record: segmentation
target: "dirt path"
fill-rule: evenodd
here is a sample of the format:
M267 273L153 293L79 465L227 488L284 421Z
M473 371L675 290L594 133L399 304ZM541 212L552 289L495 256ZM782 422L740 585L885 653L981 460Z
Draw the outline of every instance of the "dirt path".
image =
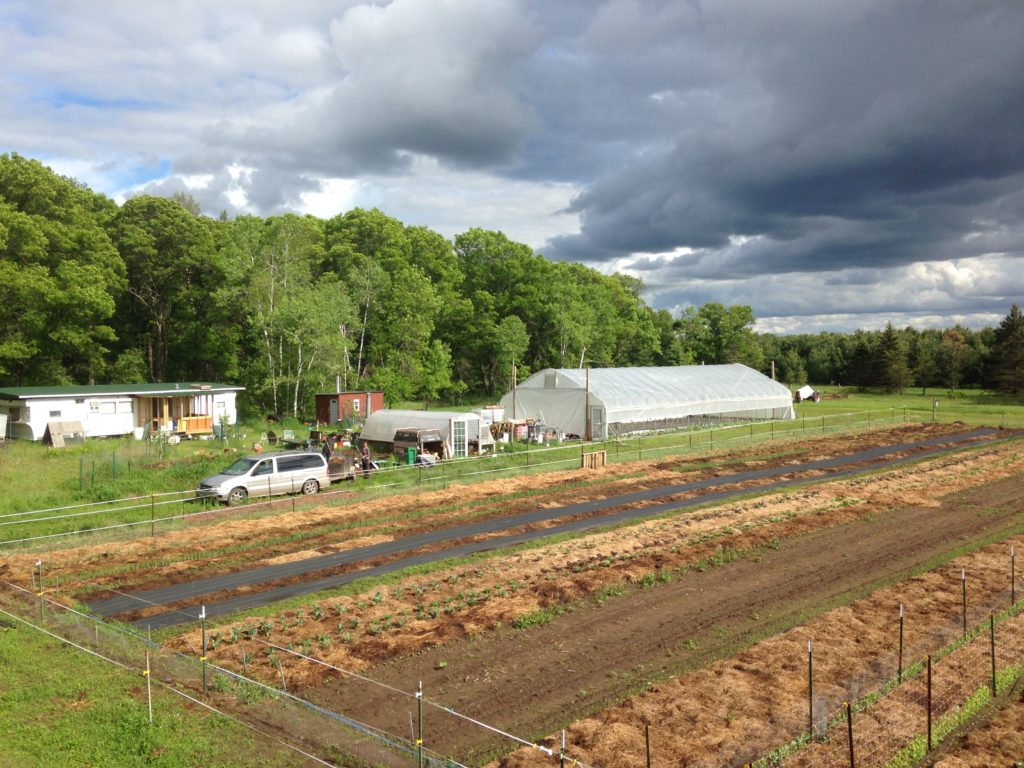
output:
M528 632L507 631L468 639L373 667L367 675L405 690L423 679L428 697L512 732L532 738L542 737L554 722L566 722L600 709L650 680L683 673L741 649L756 639L795 625L828 608L865 595L880 584L916 570L955 547L969 547L1020 532L1024 523L1019 479L1014 477L948 500L940 506L909 507L786 540L752 557L701 572L689 572L669 583L606 602L603 606L588 605ZM472 761L509 743L437 713L430 721L431 742L438 751ZM365 721L403 732L403 722L395 723L395 700L363 685L318 690L316 698L343 711L359 711Z

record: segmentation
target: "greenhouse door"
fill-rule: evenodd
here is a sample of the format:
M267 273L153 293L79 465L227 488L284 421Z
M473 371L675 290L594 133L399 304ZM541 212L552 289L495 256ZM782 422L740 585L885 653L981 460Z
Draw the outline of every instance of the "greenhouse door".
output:
M590 440L605 440L604 408L600 406L591 406L590 423Z
M456 458L463 458L467 456L467 426L465 421L456 421L452 423L452 432L453 456Z

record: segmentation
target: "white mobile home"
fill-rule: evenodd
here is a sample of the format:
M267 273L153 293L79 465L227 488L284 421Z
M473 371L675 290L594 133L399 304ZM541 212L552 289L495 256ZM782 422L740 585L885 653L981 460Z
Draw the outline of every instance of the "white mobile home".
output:
M507 418L535 420L564 434L597 440L628 432L680 426L700 420L762 420L794 418L792 397L787 387L744 365L725 365L578 369L545 369L529 377L500 399Z
M438 430L444 442L445 454L442 458L460 458L476 453L485 453L493 449L494 441L489 429L479 414L461 412L404 410L385 409L374 412L368 416L360 434L360 439L371 442L379 447L388 446L389 452L397 430Z
M235 398L243 387L206 383L159 383L155 384L33 387L16 387L0 388L0 413L7 416L7 437L41 441L50 422L81 422L86 437L103 437L133 434L140 439L146 432L188 436L213 433L215 425L235 423L237 416Z

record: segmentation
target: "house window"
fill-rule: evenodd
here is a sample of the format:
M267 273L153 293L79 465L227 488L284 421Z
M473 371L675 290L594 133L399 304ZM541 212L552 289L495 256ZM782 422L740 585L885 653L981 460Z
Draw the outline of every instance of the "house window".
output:
M84 404L85 401L84 398L82 399L75 399L75 404Z
M61 416L61 411L59 410L53 410L49 411L49 417L52 418L60 418Z
M100 413L105 414L114 414L116 407L116 401L102 401L100 404Z
M10 418L12 422L21 422L21 409L13 407L9 409Z
M89 407L90 413L100 413L100 402L92 399L89 403Z
M358 413L360 410L360 400L356 397L352 402L352 411Z

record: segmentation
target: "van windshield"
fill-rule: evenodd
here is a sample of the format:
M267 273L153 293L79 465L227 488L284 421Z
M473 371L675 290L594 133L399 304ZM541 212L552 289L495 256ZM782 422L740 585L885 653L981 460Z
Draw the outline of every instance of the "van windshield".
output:
M221 474L228 475L241 475L245 474L257 463L258 459L244 458L240 458L229 467L221 472Z

